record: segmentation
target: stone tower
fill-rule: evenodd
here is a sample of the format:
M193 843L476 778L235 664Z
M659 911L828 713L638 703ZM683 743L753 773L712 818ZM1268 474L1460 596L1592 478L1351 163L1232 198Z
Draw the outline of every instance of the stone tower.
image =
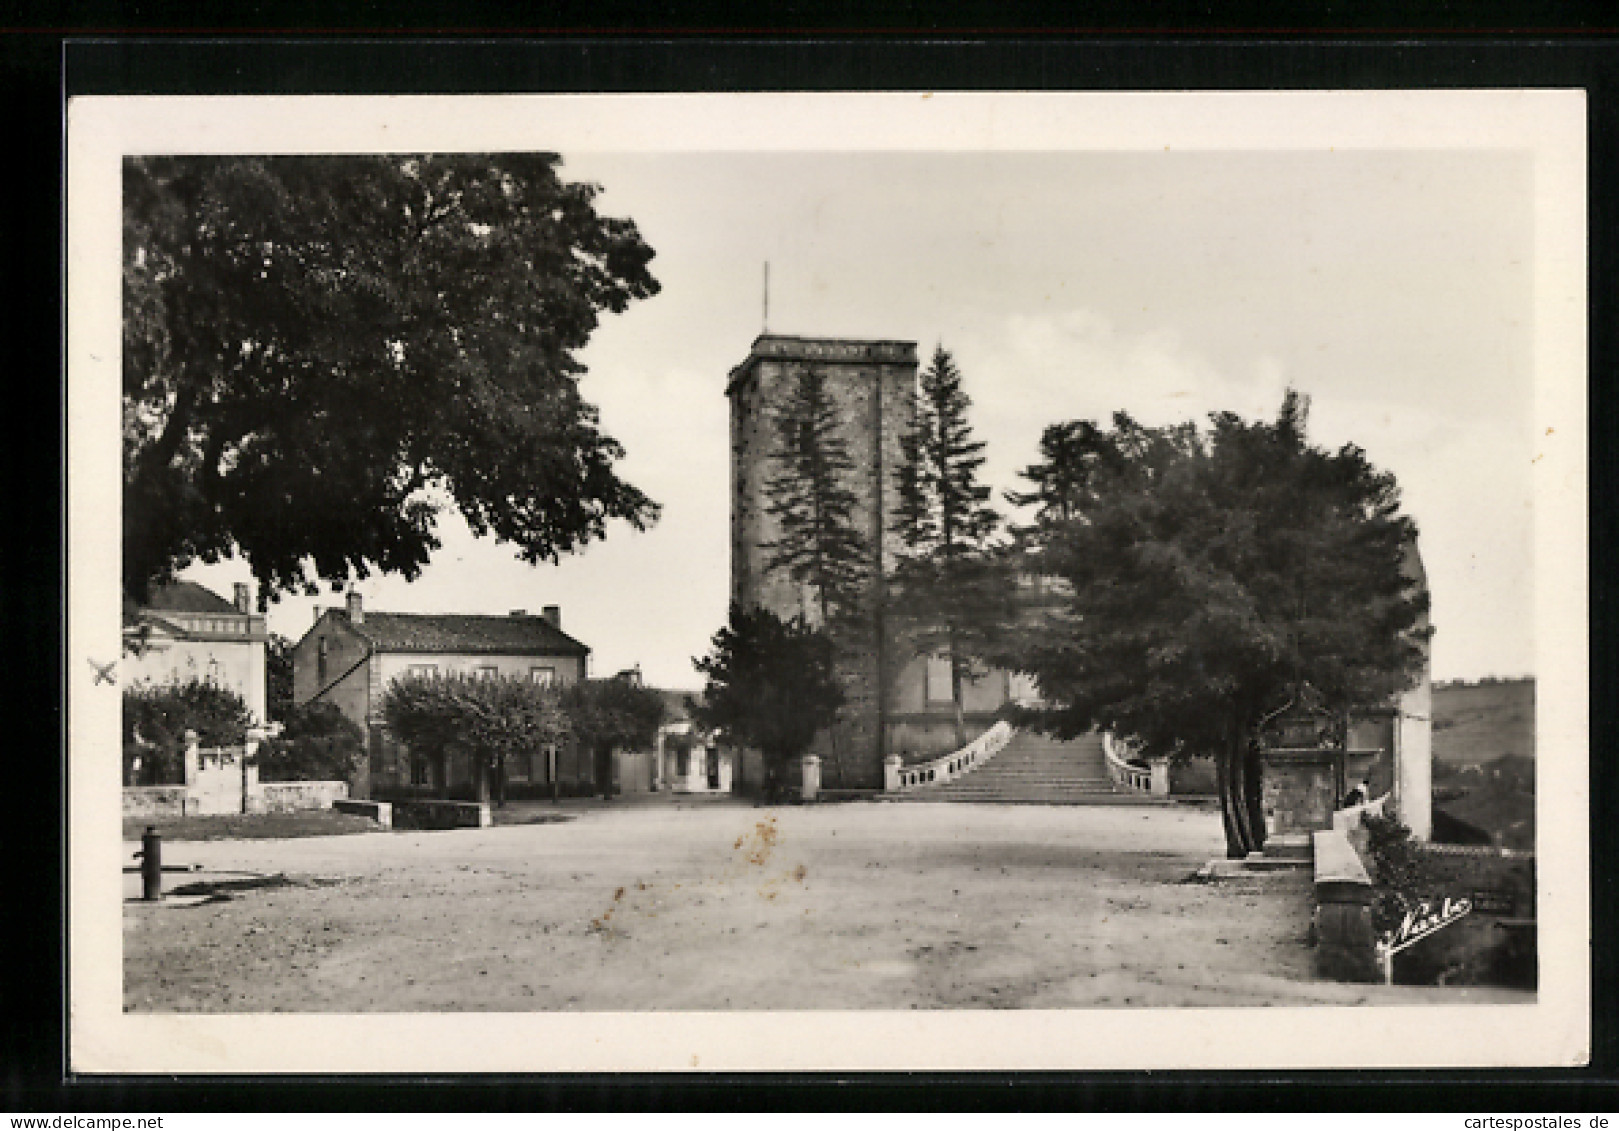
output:
M855 476L849 486L857 495L856 523L866 532L871 553L868 627L842 640L840 673L846 696L835 752L822 746L817 752L833 760L826 783L847 788L881 788L885 727L884 686L891 661L880 612L883 583L899 546L889 530L898 500L894 471L902 457L901 440L914 418L918 356L915 342L801 338L766 333L756 339L747 358L732 370L726 391L730 404L731 474L731 600L745 607L763 607L785 618L801 614L815 621L814 603L802 588L784 576L767 574L768 547L781 533L768 512L765 486L774 473L775 415L803 367L814 366L824 374L828 393L840 410Z

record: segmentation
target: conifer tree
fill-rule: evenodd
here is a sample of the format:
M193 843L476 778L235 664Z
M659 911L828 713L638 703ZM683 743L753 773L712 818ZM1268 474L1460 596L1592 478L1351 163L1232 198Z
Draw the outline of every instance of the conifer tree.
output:
M811 365L800 369L790 394L773 418L777 444L772 460L776 471L766 484L767 512L779 523L780 537L764 547L771 552L764 565L767 571L783 570L794 581L809 588L822 626L829 630L860 615L868 575L869 545L855 523L854 513L858 500L849 483L854 469L837 404L827 392L824 371Z
M941 345L921 375L914 426L902 439L902 461L896 472L899 504L895 518L902 544L893 579L893 610L902 622L911 652L916 655L948 655L958 741L965 742L963 686L995 652L1015 614L1010 563L994 541L1002 519L989 502L991 488L979 481L985 443L974 439L967 415L971 405L952 357Z
M790 764L809 749L819 731L833 724L845 694L836 676L833 645L827 634L798 616L785 621L766 609L731 605L728 623L715 634L709 655L694 660L694 666L707 678L701 701L690 703L694 718L702 727L724 731L731 744L759 749L765 768L764 794L768 802L777 799Z

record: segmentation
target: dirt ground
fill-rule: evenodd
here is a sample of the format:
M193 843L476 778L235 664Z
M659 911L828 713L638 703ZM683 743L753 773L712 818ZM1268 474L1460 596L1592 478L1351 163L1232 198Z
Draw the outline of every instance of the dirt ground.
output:
M769 809L716 801L702 805L577 809L573 821L486 829L175 844L164 862L202 865L202 871L166 876L166 888L193 893L150 904L137 901L138 877L125 876L125 1008L142 1011L282 1011L856 1009L1034 1008L1518 1000L1503 992L1337 985L1313 980L1308 880L1299 871L1202 884L1193 873L1221 850L1220 821L1212 810L1183 807L1101 807L861 803Z

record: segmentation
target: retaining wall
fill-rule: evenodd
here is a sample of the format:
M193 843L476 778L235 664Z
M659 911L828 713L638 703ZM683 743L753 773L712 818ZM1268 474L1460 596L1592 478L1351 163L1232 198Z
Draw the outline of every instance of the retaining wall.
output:
M168 786L124 787L122 793L122 816L127 817L183 817L186 812L188 789L182 785Z
M1372 911L1374 892L1372 880L1356 849L1342 829L1317 830L1313 835L1315 896L1316 903L1315 922L1318 970L1324 977L1349 982L1376 982L1381 978Z
M350 792L346 781L290 781L261 783L249 790L247 801L247 811L257 813L279 813L303 810L332 808L335 801L347 798Z
M341 799L333 800L331 807L336 811L368 817L374 821L383 829L393 828L393 807L391 803L371 800Z
M424 799L392 802L392 826L397 829L447 829L469 827L490 827L493 823L489 803L467 802Z

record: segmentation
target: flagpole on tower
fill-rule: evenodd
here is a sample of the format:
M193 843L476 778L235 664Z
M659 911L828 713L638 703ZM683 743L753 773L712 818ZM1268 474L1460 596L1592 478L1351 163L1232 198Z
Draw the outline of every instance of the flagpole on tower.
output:
M769 291L769 263L765 260L763 268L762 328L762 333L768 333Z

